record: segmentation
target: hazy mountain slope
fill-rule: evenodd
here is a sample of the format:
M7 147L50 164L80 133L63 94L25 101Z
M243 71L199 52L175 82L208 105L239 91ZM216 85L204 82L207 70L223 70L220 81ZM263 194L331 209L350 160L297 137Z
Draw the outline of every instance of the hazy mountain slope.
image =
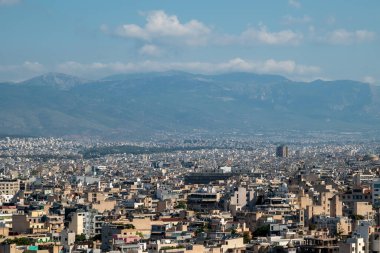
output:
M309 83L294 82L281 76L235 73L211 76L190 74L181 72L158 73L111 76L98 81L85 81L81 79L61 74L52 74L34 78L18 84L6 83L0 84L0 133L7 134L52 135L69 135L78 134L126 137L124 136L148 135L161 131L178 132L205 131L210 133L224 131L252 132L256 130L296 129L303 130L343 130L354 129L359 130L376 129L380 124L379 109L380 101L380 88L353 81L316 81Z

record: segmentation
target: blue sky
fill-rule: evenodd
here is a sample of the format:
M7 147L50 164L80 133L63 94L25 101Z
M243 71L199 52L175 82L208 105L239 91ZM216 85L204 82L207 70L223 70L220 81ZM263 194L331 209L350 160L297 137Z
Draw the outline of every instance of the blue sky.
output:
M378 84L380 83L380 45L379 40L380 28L380 1L323 0L319 1L285 0L242 1L204 0L181 1L73 0L0 0L0 81L11 80L17 81L48 72L61 72L87 78L94 79L117 73L176 70L180 70L199 73L217 73L237 71L278 74L297 80L332 79L353 79Z

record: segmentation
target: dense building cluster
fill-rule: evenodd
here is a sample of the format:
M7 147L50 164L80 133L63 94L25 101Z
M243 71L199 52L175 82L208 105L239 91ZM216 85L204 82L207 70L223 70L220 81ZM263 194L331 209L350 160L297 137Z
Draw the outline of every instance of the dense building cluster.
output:
M379 149L375 141L353 141L346 137L334 140L329 136L310 136L304 139L285 139L278 135L271 139L259 135L253 138L232 139L156 141L140 143L95 143L49 138L5 138L0 140L0 253L133 252L203 253L320 252L365 253L380 252L380 172ZM130 153L111 153L124 144L141 146ZM106 149L107 153L85 157L84 149L101 148L102 152Z

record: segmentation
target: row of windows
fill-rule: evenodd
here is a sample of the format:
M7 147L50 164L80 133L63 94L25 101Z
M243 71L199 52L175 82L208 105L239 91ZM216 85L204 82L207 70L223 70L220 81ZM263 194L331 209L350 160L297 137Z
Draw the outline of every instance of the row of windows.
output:
M352 199L368 199L371 197L367 195L362 196L364 195L352 195ZM351 199L351 195L346 195L348 196L343 195L342 198L343 199Z

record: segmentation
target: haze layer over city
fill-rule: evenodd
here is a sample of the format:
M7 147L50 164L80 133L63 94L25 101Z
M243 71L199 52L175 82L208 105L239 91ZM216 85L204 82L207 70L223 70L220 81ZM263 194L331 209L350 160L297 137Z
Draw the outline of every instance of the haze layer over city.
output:
M270 1L221 1L39 0L0 0L0 253L320 253L380 253L380 16L380 2L374 0L352 1L312 1L292 0Z

